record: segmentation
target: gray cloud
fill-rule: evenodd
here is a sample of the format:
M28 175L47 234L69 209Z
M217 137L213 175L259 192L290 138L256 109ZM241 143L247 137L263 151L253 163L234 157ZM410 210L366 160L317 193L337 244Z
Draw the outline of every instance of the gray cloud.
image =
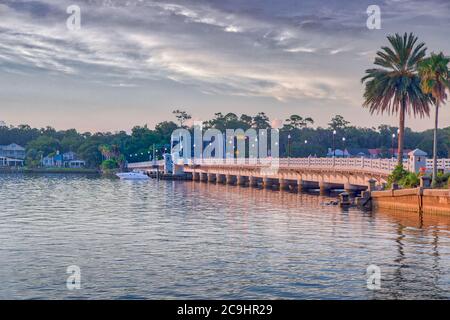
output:
M335 1L299 0L269 1L253 0L241 1L191 0L187 1L93 0L77 1L82 11L82 29L76 32L69 32L65 25L67 7L72 1L39 0L34 1L8 0L0 3L0 70L12 74L45 74L66 76L115 88L131 88L142 85L146 80L167 81L188 86L202 94L244 97L271 98L281 101L295 100L313 104L317 101L330 105L337 103L358 106L361 100L359 77L372 60L375 51L385 40L386 33L410 31L403 28L407 25L410 30L423 25L429 28L438 23L448 26L449 1L433 0L425 3L417 0L373 0ZM366 29L366 9L369 4L378 4L382 7L383 30L379 32ZM436 29L423 35L431 40L444 36L445 31ZM405 21L416 21L420 16L420 22L405 24Z

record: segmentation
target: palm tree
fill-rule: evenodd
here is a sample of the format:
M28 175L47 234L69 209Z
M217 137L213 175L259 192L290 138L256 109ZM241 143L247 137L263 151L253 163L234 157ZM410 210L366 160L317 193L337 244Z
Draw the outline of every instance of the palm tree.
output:
M420 79L417 72L417 64L422 60L426 53L425 43L416 44L418 38L412 34L405 33L403 36L396 34L387 37L391 47L383 47L377 53L374 64L381 67L366 70L366 76L361 79L362 83L365 83L364 101L363 106L369 108L371 113L377 113L399 114L398 155L398 165L402 164L404 140L405 114L423 117L429 115L430 106L430 98L422 92L420 84Z
M431 56L424 59L419 64L418 68L421 81L421 88L424 93L430 95L432 101L435 106L435 121L433 147L433 168L432 185L436 186L437 170L437 141L438 119L438 113L440 105L445 103L447 97L446 90L450 88L450 78L448 66L450 59L441 52L440 54L431 53Z

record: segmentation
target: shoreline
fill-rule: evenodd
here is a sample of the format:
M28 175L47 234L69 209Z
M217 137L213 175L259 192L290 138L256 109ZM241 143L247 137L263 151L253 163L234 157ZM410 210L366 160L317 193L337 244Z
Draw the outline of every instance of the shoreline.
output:
M54 168L50 169L46 168L23 168L17 169L0 169L0 174L93 174L91 175L97 174L101 174L102 173L98 170L94 169L83 169L61 168Z

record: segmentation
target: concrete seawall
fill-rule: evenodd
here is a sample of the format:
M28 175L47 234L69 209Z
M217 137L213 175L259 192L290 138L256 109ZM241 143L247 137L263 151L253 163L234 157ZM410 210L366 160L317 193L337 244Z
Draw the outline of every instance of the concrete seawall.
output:
M398 211L405 211L430 214L441 214L450 216L450 189L435 190L431 189L416 188L414 189L391 190L381 191L375 191L371 192L372 207L375 209L388 209Z

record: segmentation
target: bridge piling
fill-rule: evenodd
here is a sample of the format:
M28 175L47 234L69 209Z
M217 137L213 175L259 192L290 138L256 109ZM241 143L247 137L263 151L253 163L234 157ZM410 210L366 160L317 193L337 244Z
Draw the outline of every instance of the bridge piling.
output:
M225 184L226 182L226 178L224 174L217 173L216 175L216 179L217 183Z
M321 181L319 183L319 191L320 195L325 195L329 194L329 193L331 189L331 185L328 183Z
M257 177L251 176L249 176L249 186L252 187L257 187L258 185L258 181Z
M207 174L208 178L208 182L213 183L217 182L216 181L216 174L210 173Z
M263 187L267 189L271 189L273 185L272 179L268 177L263 177Z
M227 174L226 177L226 184L233 185L234 185L236 180L236 176L235 175Z
M242 176L240 175L238 176L237 177L237 185L241 186L245 186L247 181L247 177L246 176Z
M200 181L200 173L198 172L193 172L192 176L192 180L195 181Z
M278 178L279 189L282 190L289 190L289 183L286 179L280 178L279 180Z

